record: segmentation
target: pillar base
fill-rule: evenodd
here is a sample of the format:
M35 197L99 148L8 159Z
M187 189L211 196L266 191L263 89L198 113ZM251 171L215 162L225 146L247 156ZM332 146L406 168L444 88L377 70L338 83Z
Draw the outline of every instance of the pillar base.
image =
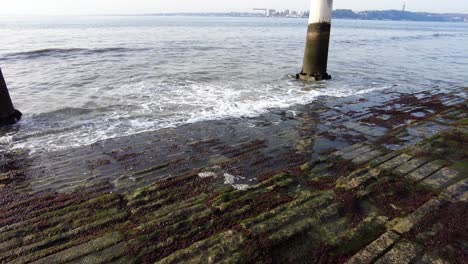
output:
M22 117L22 113L19 111L18 110L14 110L13 114L12 114L9 116L5 117L1 117L0 120L0 126L12 125L13 124L17 123L21 118Z
M328 80L332 79L331 75L330 75L327 73L319 74L309 75L302 73L298 74L296 74L296 78L297 80L301 80L309 82L320 81L324 80Z

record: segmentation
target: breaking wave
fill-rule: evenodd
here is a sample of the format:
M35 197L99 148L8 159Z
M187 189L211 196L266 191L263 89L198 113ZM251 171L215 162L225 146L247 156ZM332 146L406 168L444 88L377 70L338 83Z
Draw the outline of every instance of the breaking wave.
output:
M99 48L95 49L75 48L53 48L41 49L29 51L13 53L10 53L0 57L0 59L7 60L18 59L22 60L35 59L46 57L66 57L78 55L92 55L106 53L115 53L119 54L127 52L142 51L149 49L135 49L119 47L112 47L110 48Z
M231 118L248 118L257 116L274 109L287 109L295 105L310 103L323 96L336 97L342 97L391 88L387 86L376 86L358 91L344 87L330 87L323 89L318 86L312 89L303 89L292 81L283 80L278 84L267 83L257 88L261 91L262 95L254 89L250 83L242 88L237 87L232 83L221 83L208 85L186 82L182 85L173 85L147 82L129 83L110 91L99 91L103 96L116 99L120 95L135 101L128 105L113 104L106 107L101 107L94 109L65 107L40 114L26 115L22 122L22 131L13 135L5 135L9 138L0 138L0 142L9 143L11 149L21 148L33 151L51 151L92 144L98 141L116 137L125 136L198 122Z
M462 37L466 35L463 34L455 33L435 33L431 34L424 34L405 36L397 36L391 37L391 40L395 40L399 41L404 40L424 40L438 38L458 37Z
M417 40L415 41L422 40L424 41L427 40L443 38L450 38L467 37L467 34L455 33L434 33L432 34L427 34L407 35L387 37L361 39L357 38L351 40L347 39L340 40L340 39L334 41L341 44L351 44L355 45L364 46L374 43L385 44L389 42L387 41L398 42L403 43L404 41Z

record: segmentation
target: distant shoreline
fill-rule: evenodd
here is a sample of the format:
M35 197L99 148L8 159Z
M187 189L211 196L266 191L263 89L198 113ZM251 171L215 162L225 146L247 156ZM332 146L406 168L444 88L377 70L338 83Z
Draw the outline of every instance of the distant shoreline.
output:
M375 11L367 11L357 12L345 9L340 9L333 12L333 18L336 19L365 20L388 21L405 21L428 22L468 22L468 14L462 14L452 13L448 14L442 13L413 12L393 10ZM308 12L303 16L267 16L258 13L240 12L236 12L218 13L214 12L212 13L156 13L142 14L138 16L183 16L206 17L244 17L287 18L308 18Z
M468 23L468 14L458 13L441 13L415 12L395 10L385 10L355 11L347 9L338 9L333 11L333 18L336 19L361 20L372 21L401 21L424 22L443 22ZM73 17L88 16L152 16L171 17L178 16L201 17L235 17L270 18L287 18L304 19L308 18L309 11L297 13L301 15L285 15L282 13L276 14L272 16L265 16L264 14L252 12L217 12L195 13L185 13L181 12L177 13L157 13L135 14L93 14L55 15L26 15L0 14L0 18L5 17L58 17L69 16Z

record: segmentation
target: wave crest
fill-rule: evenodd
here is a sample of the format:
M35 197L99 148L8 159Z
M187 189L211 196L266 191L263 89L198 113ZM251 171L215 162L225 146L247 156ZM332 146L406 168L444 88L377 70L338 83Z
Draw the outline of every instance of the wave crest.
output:
M137 49L118 47L111 47L109 48L98 48L94 49L76 48L53 48L41 49L29 51L13 53L6 54L3 58L3 60L18 59L35 59L45 57L65 57L77 55L90 55L106 53L121 53L146 50L148 49Z

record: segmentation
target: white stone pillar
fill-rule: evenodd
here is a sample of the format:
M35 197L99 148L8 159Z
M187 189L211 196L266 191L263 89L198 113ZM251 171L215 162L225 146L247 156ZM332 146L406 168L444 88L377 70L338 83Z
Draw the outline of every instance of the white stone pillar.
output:
M311 5L306 43L303 66L301 73L297 75L297 79L309 81L315 81L332 79L331 77L327 72L328 57L330 38L332 16L333 4L333 0L311 0Z

